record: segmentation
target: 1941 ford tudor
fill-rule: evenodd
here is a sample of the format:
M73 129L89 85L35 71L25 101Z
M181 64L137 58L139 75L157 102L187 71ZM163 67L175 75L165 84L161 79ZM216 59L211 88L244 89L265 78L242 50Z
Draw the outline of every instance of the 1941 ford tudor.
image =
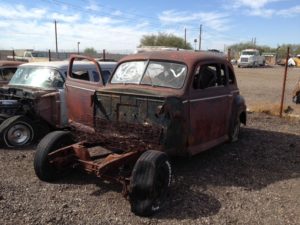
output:
M60 177L71 168L78 168L104 179L120 182L123 186L123 194L129 198L132 211L138 215L148 216L160 209L163 204L171 182L172 172L169 156L181 156L194 155L227 141L232 142L237 141L241 123L246 124L246 107L244 99L239 93L232 65L224 58L211 53L203 52L175 51L159 51L130 55L120 60L107 86L94 92L93 96L85 98L76 91L68 87L71 75L66 78L66 94L70 123L74 128L73 132L56 131L49 134L41 140L38 146L34 161L34 168L37 176L44 181L52 181ZM82 92L89 90L88 86L73 85ZM73 59L70 59L69 74L71 74Z

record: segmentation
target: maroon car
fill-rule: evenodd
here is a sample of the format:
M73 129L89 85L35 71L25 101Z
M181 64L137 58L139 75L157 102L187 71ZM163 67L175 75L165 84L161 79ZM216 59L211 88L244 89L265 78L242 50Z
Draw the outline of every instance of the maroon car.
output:
M246 124L246 107L244 98L240 95L232 65L224 58L211 53L179 51L167 51L163 52L149 52L127 56L119 62L107 86L94 92L93 97L87 94L85 98L83 93L93 89L87 85L75 84L72 79L68 77L66 83L66 93L70 121L74 128L74 133L58 131L49 134L38 144L34 162L35 173L42 181L52 181L59 178L66 171L71 168L79 168L104 179L113 180L123 184L123 194L129 197L132 211L138 215L147 216L152 214L161 208L171 182L172 171L169 157L194 155L227 141L237 141L241 123ZM72 73L72 59L68 74ZM76 139L86 140L74 143Z
M0 61L0 86L7 84L10 80L12 76L13 76L19 65L23 64L24 62L15 61L1 60Z

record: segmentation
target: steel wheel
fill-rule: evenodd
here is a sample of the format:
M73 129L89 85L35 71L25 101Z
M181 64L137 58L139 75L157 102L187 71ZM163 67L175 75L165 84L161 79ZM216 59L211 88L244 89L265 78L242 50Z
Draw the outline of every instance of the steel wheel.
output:
M33 130L31 126L25 122L23 122L19 121L19 122L10 127L7 131L6 137L7 143L8 143L13 146L18 146L26 144L30 140L31 140L33 134Z
M14 116L5 120L0 126L0 137L2 142L8 147L19 147L30 144L33 140L35 135L35 130L33 126L33 122L28 118L24 116Z

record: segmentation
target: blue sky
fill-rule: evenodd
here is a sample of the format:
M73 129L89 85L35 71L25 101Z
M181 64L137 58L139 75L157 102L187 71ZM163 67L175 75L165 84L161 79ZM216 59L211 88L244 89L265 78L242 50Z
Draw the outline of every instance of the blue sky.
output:
M202 50L213 48L223 50L225 46L235 43L250 41L255 37L257 44L266 45L273 47L283 43L300 44L300 30L299 26L300 16L300 0L213 0L207 1L183 0L153 0L148 2L123 0L122 1L110 0L41 0L37 1L13 0L0 0L0 27L1 31L0 42L0 49L17 49L31 48L39 50L55 49L54 26L54 20L57 20L58 36L58 51L77 51L77 42L80 42L80 49L94 47L99 53L103 49L112 52L127 52L134 51L139 43L141 37L146 34L156 34L160 32L170 33L184 38L184 29L187 29L187 39L194 47L194 39L199 38L199 28L202 23Z

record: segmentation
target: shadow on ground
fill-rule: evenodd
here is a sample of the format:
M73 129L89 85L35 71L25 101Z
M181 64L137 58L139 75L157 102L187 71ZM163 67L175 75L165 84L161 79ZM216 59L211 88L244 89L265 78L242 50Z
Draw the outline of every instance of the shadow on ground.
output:
M216 214L221 209L221 204L208 187L238 187L242 188L246 191L259 190L273 183L287 179L298 178L300 175L300 153L299 149L300 143L300 136L289 134L247 128L243 128L240 140L236 143L222 145L211 150L187 159L178 158L173 160L173 166L175 177L174 182L166 209L157 215L158 218L175 218L180 219L204 217Z

